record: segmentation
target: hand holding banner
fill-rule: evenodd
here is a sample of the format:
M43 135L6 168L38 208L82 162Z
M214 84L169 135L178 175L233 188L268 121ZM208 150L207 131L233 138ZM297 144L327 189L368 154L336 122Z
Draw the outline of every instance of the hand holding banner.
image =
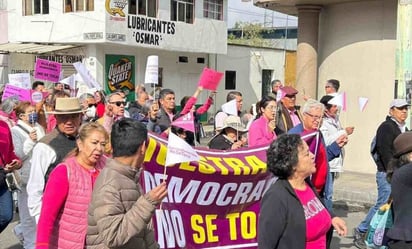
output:
M198 85L203 87L205 89L212 90L210 91L215 91L223 75L223 73L210 69L206 67L203 71L199 80L199 81Z

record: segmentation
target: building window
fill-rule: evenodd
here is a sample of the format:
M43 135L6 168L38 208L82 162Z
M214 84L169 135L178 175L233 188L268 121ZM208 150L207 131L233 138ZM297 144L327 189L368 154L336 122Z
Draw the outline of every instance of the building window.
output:
M223 20L223 0L204 0L204 17L206 18L218 20Z
M157 17L157 1L153 0L129 0L128 2L129 10L129 14L133 14L144 15L150 17Z
M28 16L26 15L45 14L49 14L49 0L25 0L23 1L24 5L24 11L23 15Z
M177 21L189 23L193 23L194 19L194 1L192 0L171 0L171 20L173 21Z
M225 71L225 90L235 90L236 88L236 71Z
M94 0L65 0L64 12L87 11L94 11Z

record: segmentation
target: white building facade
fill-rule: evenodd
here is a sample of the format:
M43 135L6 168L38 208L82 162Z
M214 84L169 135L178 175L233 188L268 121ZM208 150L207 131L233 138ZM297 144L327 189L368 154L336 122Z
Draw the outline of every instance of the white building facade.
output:
M60 62L63 66L65 77L70 75L75 71L71 64L77 61L83 61L97 81L103 85L107 85L109 81L116 87L122 87L128 84L118 80L122 77L110 75L114 79L109 79L109 71L114 65L117 69L110 71L120 73L127 61L132 62L126 77L129 83L136 84L144 82L147 56L152 55L159 55L159 84L166 88L173 88L177 93L177 98L192 94L196 87L199 76L204 67L210 67L209 62L218 54L227 54L227 0L163 0L159 1L143 0L110 0L102 1L90 0L78 1L46 0L34 1L28 0L18 1L8 0L7 5L7 27L8 31L7 44L0 45L0 51L8 52L7 73L33 72L36 58L39 57ZM66 49L55 46L56 44Z

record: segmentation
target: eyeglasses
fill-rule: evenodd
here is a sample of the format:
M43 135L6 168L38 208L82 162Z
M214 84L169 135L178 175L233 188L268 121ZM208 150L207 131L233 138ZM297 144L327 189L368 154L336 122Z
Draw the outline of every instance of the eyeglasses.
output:
M319 120L323 117L321 116L319 116L315 115L305 112L304 114L306 114L315 120Z
M332 87L328 85L327 86L326 84L325 89L330 88Z
M296 95L285 95L285 97L292 98L290 99L296 98Z
M125 106L126 104L126 102L122 101L117 101L113 102L109 102L110 104L114 104L119 107L122 105Z
M93 106L96 107L97 107L97 104L88 104L88 106L89 108Z

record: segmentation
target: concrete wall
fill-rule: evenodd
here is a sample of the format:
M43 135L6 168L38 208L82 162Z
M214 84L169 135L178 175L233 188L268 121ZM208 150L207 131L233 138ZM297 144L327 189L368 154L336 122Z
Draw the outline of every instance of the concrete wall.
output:
M322 9L320 20L319 60L318 99L324 95L324 86L327 79L334 78L339 79L341 83L341 90L347 92L348 111L341 114L341 121L344 126L355 126L355 131L350 137L350 141L345 150L346 155L344 165L345 170L374 173L377 169L372 161L369 152L370 142L375 133L378 126L384 119L388 112L388 106L394 95L396 34L397 12L397 0L382 0L380 1L366 1L331 5ZM365 110L361 112L358 106L358 97L367 97L369 101Z

